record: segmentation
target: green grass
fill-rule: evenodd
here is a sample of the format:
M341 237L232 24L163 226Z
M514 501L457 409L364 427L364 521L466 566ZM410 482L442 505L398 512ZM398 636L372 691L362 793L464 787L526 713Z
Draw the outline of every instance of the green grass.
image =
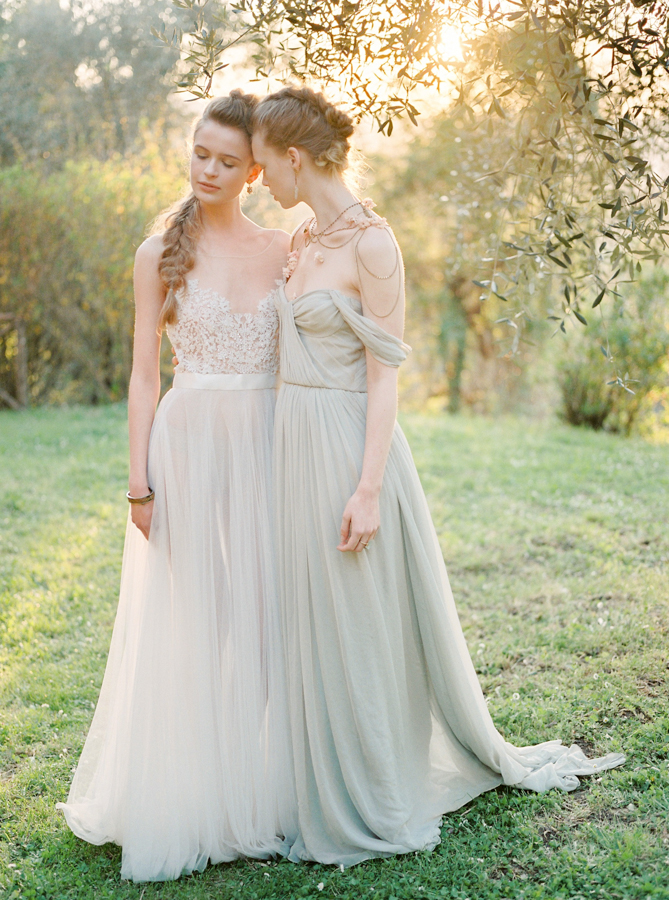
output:
M120 848L90 846L72 836L53 805L65 796L99 691L115 609L125 520L126 434L124 406L0 413L0 893L3 898L144 898L278 898L524 900L637 900L669 898L668 646L669 452L665 448L554 425L410 415L403 420L432 507L466 633L495 721L509 741L524 744L557 737L597 754L622 748L629 757L626 767L586 780L575 793L537 795L503 788L487 794L446 818L437 851L366 863L345 872L323 866L242 862L209 868L205 873L170 884L136 885L120 881Z

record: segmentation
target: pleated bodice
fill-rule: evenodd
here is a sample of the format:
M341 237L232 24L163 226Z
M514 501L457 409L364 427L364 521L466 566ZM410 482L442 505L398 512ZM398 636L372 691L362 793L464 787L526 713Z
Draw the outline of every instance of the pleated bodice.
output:
M280 286L275 297L281 323L280 336L281 379L284 383L362 393L367 391L365 349L369 350L375 358L387 365L398 367L410 351L410 347L401 340L385 331L374 322L363 316L361 302L335 290L325 289L306 292L292 301L287 299L284 288Z

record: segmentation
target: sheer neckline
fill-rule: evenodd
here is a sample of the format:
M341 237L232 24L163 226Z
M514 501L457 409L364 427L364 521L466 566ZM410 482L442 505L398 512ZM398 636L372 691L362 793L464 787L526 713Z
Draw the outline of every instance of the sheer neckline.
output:
M201 287L198 278L194 277L185 279L187 289L187 293L192 295L196 293L206 294L217 299L221 304L227 314L236 317L248 317L253 318L263 314L266 307L271 305L271 299L274 289L270 289L266 295L260 300L254 312L237 312L233 310L229 299L213 288Z
M225 255L217 255L208 253L203 250L200 251L207 256L214 259L233 259L242 260L255 258L263 254L271 248L280 229L273 229L273 235L270 241L264 249L254 254L251 254L247 256Z

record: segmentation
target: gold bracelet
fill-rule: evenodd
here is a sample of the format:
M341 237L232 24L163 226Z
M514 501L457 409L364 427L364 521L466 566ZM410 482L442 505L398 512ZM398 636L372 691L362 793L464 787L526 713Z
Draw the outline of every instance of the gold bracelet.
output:
M126 495L128 501L132 504L138 504L142 505L150 502L155 498L155 493L151 488L149 494L143 497L137 498L131 496L129 490Z

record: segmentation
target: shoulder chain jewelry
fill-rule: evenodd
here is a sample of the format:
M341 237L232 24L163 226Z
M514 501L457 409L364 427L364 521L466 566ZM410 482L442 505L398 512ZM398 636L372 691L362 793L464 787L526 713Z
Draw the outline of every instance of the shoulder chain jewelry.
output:
M362 283L362 277L360 269L361 264L367 273L377 280L388 280L397 272L400 261L400 255L398 247L394 244L396 256L394 267L389 275L382 276L372 272L366 265L360 256L359 249L359 244L362 234L360 234L354 248L358 277L360 284L361 296L363 296ZM375 317L382 319L389 317L397 307L401 294L402 278L398 278L397 294L390 310L384 314L376 313L367 300L367 306Z
M350 224L350 222L340 228L329 231L325 234L322 231L316 242L325 248L337 250L345 247L358 236L361 225L355 222ZM327 244L322 237L329 237L340 232L350 231L351 233L349 237L335 244ZM310 240L305 239L305 246L309 246ZM308 233L306 227L303 233Z
M305 247L309 246L312 242L316 242L326 249L342 249L355 239L354 251L358 276L362 293L362 277L361 266L373 279L387 281L397 273L401 258L397 245L394 242L396 257L392 271L387 275L379 275L371 271L360 256L359 245L363 232L367 227L374 226L389 227L383 218L376 221L360 223L350 219L344 226L329 231L345 213L357 205L361 205L368 219L372 219L372 214L367 206L361 201L356 201L344 210L325 228L319 232L315 232L316 217L312 217L301 226L305 239ZM374 311L368 302L369 309L376 318L383 319L389 317L397 307L401 296L402 278L398 278L397 292L393 305L387 313L381 314ZM323 239L350 229L353 233L346 239L336 245L328 244ZM323 262L322 254L317 254L316 261Z
M361 201L357 200L339 213L339 215L327 226L319 232L315 232L314 228L316 221L316 217L312 217L307 228L307 238L305 238L306 247L307 246L314 241L320 242L320 238L334 232L329 232L329 230L343 215L355 206L361 205ZM346 229L337 229L341 231Z

